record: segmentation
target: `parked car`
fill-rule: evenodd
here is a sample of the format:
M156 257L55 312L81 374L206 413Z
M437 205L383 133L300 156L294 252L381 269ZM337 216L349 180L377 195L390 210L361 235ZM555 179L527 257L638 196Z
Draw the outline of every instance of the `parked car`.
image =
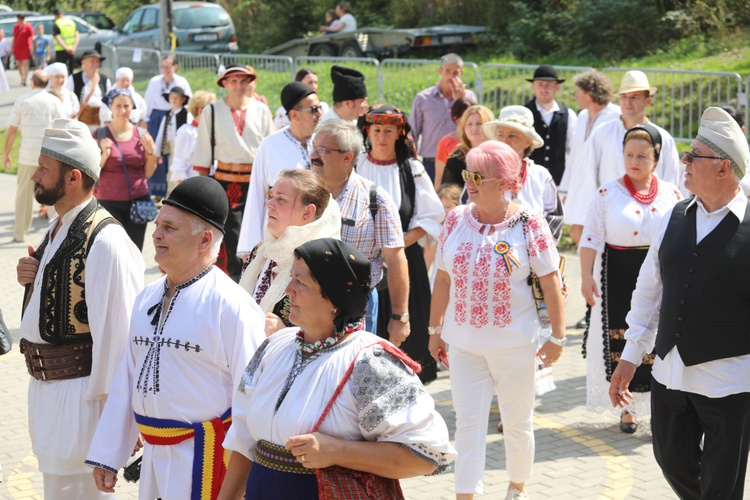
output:
M111 43L116 36L116 32L109 30L99 30L90 24L79 18L71 15L67 16L75 22L80 35L80 40L75 55L75 61L78 62L84 51L98 49L99 45L104 44ZM43 24L45 35L52 40L52 31L54 20L54 15L43 15L39 16L30 16L25 19L36 29L36 25ZM15 18L5 18L0 20L0 28L5 29L6 35L12 35L13 30L13 26L16 22ZM12 36L7 36L8 40L12 42ZM13 67L12 56L9 67ZM54 59L54 50L51 57Z
M24 14L27 16L27 20L31 16L37 16L41 14L35 11L23 10L0 10L0 19L5 19L9 18L16 19L17 14ZM15 25L15 20L14 23Z
M228 13L218 4L203 2L178 2L173 2L173 13L174 21L173 32L177 38L177 51L216 52L236 51L238 48L234 25ZM160 47L161 32L160 23L160 4L152 4L139 7L133 11L119 30L115 43L119 46L137 47L155 49Z
M65 14L80 18L99 29L114 30L116 29L116 25L112 19L104 13L97 11L78 11L76 12L70 12Z
M0 12L9 12L13 10L8 6L4 5L0 5Z

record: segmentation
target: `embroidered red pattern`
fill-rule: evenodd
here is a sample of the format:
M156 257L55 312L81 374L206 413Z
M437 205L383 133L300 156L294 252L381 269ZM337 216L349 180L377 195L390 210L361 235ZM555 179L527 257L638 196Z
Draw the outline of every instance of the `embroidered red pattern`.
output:
M231 183L226 187L226 192L230 206L233 210L235 208L242 198L242 186L237 183Z
M480 247L473 264L472 274L471 297L471 313L470 324L477 328L481 328L487 325L489 316L488 303L489 282L488 281L492 257L492 249L490 245L485 244Z
M453 271L455 291L455 303L454 312L455 320L458 325L463 325L466 321L469 266L470 257L473 251L473 243L466 242L459 245L455 256L453 260Z

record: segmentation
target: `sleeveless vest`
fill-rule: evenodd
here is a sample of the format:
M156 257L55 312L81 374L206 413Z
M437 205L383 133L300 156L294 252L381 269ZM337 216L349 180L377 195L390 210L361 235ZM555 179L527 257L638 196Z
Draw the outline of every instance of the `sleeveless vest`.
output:
M663 293L656 345L656 353L662 360L674 346L678 347L680 355L686 367L715 360L750 354L750 273L750 208L741 223L731 212L700 243L696 244L696 204L685 211L691 199L678 202L673 211L659 251L660 273L663 285Z
M532 99L524 105L531 111L534 117L534 128L544 141L544 145L531 153L530 158L536 163L543 166L549 170L557 186L560 184L565 169L566 151L566 141L568 125L568 108L562 104L558 103L560 110L555 112L548 127L544 121L536 106L536 99Z
M54 24L60 29L60 36L66 45L70 47L75 41L75 34L77 30L76 23L71 19L66 17L62 17L59 19L55 20ZM63 51L65 50L55 37L54 42L54 47L55 51Z
M68 233L57 251L44 268L40 298L39 329L41 337L48 343L57 344L65 344L92 341L88 319L87 306L85 300L85 270L86 260L92 244L101 230L111 223L116 221L93 197L72 223ZM49 231L33 256L40 260L49 241ZM22 314L26 308L32 295L33 283L26 286Z
M84 99L83 91L85 87L85 84L83 80L83 72L82 71L73 74L74 92L79 99L82 104ZM107 93L106 86L107 78L100 73L99 86L101 91L102 97Z

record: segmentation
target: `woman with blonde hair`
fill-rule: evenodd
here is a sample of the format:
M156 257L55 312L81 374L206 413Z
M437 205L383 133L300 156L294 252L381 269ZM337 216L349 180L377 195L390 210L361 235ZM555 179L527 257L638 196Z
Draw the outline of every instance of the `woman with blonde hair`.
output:
M447 161L443 172L441 184L450 183L457 184L463 187L464 183L462 176L462 172L466 167L466 156L470 149L476 147L488 139L481 133L482 125L495 119L494 115L491 110L481 105L471 105L464 113L458 125L460 137L460 143L449 157Z
M172 153L172 163L169 170L169 181L177 184L190 177L198 175L193 169L193 155L197 138L199 119L204 108L217 100L216 94L200 90L194 93L188 102L187 107L188 113L193 116L192 122L184 124L177 130L174 141L174 150Z

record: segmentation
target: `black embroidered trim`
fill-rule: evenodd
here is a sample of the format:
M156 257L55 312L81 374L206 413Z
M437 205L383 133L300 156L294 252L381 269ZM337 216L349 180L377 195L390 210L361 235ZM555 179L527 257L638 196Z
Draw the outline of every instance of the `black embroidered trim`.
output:
M449 468L449 464L446 463L441 465L435 456L436 454L428 451L423 445L419 444L409 445L396 442L395 444L408 450L416 457L436 466L435 471L424 476L431 476L440 474L444 472ZM418 449L411 447L415 445ZM443 453L439 453L439 455L444 455Z
M607 273L608 251L606 245L601 258L601 288L600 293L601 297L602 317L603 356L605 365L605 372L607 381L611 381L612 371L612 365L610 345L608 316L607 309L608 305L607 294Z
M100 468L113 473L113 474L117 475L119 471L118 470L104 464L88 460L84 460L84 464L89 465Z

